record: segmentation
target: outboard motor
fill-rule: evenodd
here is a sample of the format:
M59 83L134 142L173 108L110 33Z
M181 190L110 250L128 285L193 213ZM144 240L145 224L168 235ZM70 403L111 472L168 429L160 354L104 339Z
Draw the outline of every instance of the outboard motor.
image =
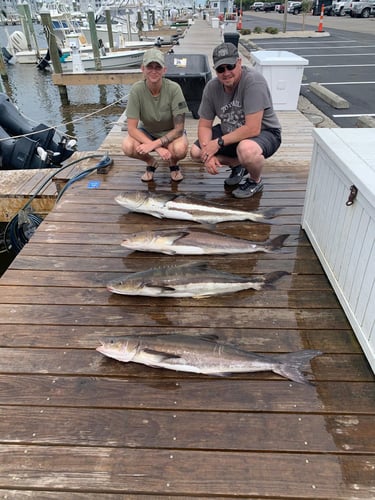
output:
M16 107L10 100L6 94L0 92L0 109L1 125L4 131L10 136L20 136L24 135L28 136L13 140L22 142L16 149L23 147L30 151L33 147L26 141L20 139L27 139L49 152L50 162L55 165L59 165L74 153L75 140L69 140L64 135L58 144L53 139L56 131L43 124L32 127L25 117L20 113ZM39 168L37 167L21 167L17 166L12 168ZM0 143L0 151L3 143Z
M50 166L47 162L40 157L40 152L44 157L48 156L43 154L44 150L40 147L38 142L25 137L14 139L8 135L2 127L0 127L0 158L1 156L0 168L4 170L23 169L33 169L46 168Z
M50 50L48 48L46 55L42 58L39 61L36 66L38 70L41 70L50 69L51 58L50 54ZM58 53L60 58L62 58L63 54L62 50L58 47Z

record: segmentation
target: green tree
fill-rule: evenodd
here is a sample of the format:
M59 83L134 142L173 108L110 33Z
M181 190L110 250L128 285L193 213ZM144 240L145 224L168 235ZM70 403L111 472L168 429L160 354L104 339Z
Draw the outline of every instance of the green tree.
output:
M306 14L311 13L313 5L313 0L302 0L301 5L302 20L303 26L303 32L305 29L305 18Z

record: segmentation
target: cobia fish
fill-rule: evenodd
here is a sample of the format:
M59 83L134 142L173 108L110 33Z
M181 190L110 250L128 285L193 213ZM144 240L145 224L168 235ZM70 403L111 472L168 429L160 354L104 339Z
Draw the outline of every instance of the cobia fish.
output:
M166 193L154 193L146 191L126 191L115 197L116 202L131 211L138 212L151 215L158 218L169 218L181 220L187 220L202 223L214 224L229 221L243 221L248 220L256 222L262 222L271 223L269 219L273 218L279 210L278 208L271 208L266 210L262 213L231 209L219 204L209 203L200 199L187 196L182 194Z
M113 293L128 295L137 295L157 297L187 297L200 298L248 289L259 290L266 286L270 285L283 276L290 273L282 271L276 271L263 275L248 277L244 277L210 268L206 263L188 263L179 265L164 266L130 274L118 280L114 280L107 284L107 289Z
M133 335L103 339L100 346L95 349L104 355L123 362L134 362L157 368L164 368L172 370L210 375L229 375L235 373L270 371L299 383L309 383L301 371L308 362L315 357L323 353L316 350L306 350L285 354L276 354L269 356L256 354L231 345L218 342L218 337L214 335L196 337L179 334L157 334L155 335Z
M272 252L281 248L284 242L289 235L287 234L281 235L262 243L247 240L212 231L205 231L199 228L183 228L179 229L153 230L138 232L126 235L121 245L128 249L149 252L157 252L172 255L178 254L181 255L226 254L235 254L261 252Z

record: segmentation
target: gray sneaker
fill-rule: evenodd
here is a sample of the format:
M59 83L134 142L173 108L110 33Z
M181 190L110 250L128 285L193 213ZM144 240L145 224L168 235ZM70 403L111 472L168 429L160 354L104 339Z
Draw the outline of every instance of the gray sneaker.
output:
M231 173L229 177L225 179L224 184L227 186L235 186L239 184L244 176L247 175L247 170L243 167L241 165L237 165L237 166L231 168Z
M262 179L257 183L253 180L249 178L250 179L246 179L243 183L238 186L238 188L231 192L236 198L247 198L251 197L257 193L262 191L264 186Z

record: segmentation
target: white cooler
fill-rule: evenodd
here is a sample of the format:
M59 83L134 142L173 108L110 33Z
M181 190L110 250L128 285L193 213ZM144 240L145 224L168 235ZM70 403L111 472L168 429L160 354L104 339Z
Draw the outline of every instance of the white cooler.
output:
M250 53L254 63L254 68L264 76L270 88L271 93L275 110L297 110L298 100L303 73L303 67L309 63L308 60L288 51L270 51L263 50Z

